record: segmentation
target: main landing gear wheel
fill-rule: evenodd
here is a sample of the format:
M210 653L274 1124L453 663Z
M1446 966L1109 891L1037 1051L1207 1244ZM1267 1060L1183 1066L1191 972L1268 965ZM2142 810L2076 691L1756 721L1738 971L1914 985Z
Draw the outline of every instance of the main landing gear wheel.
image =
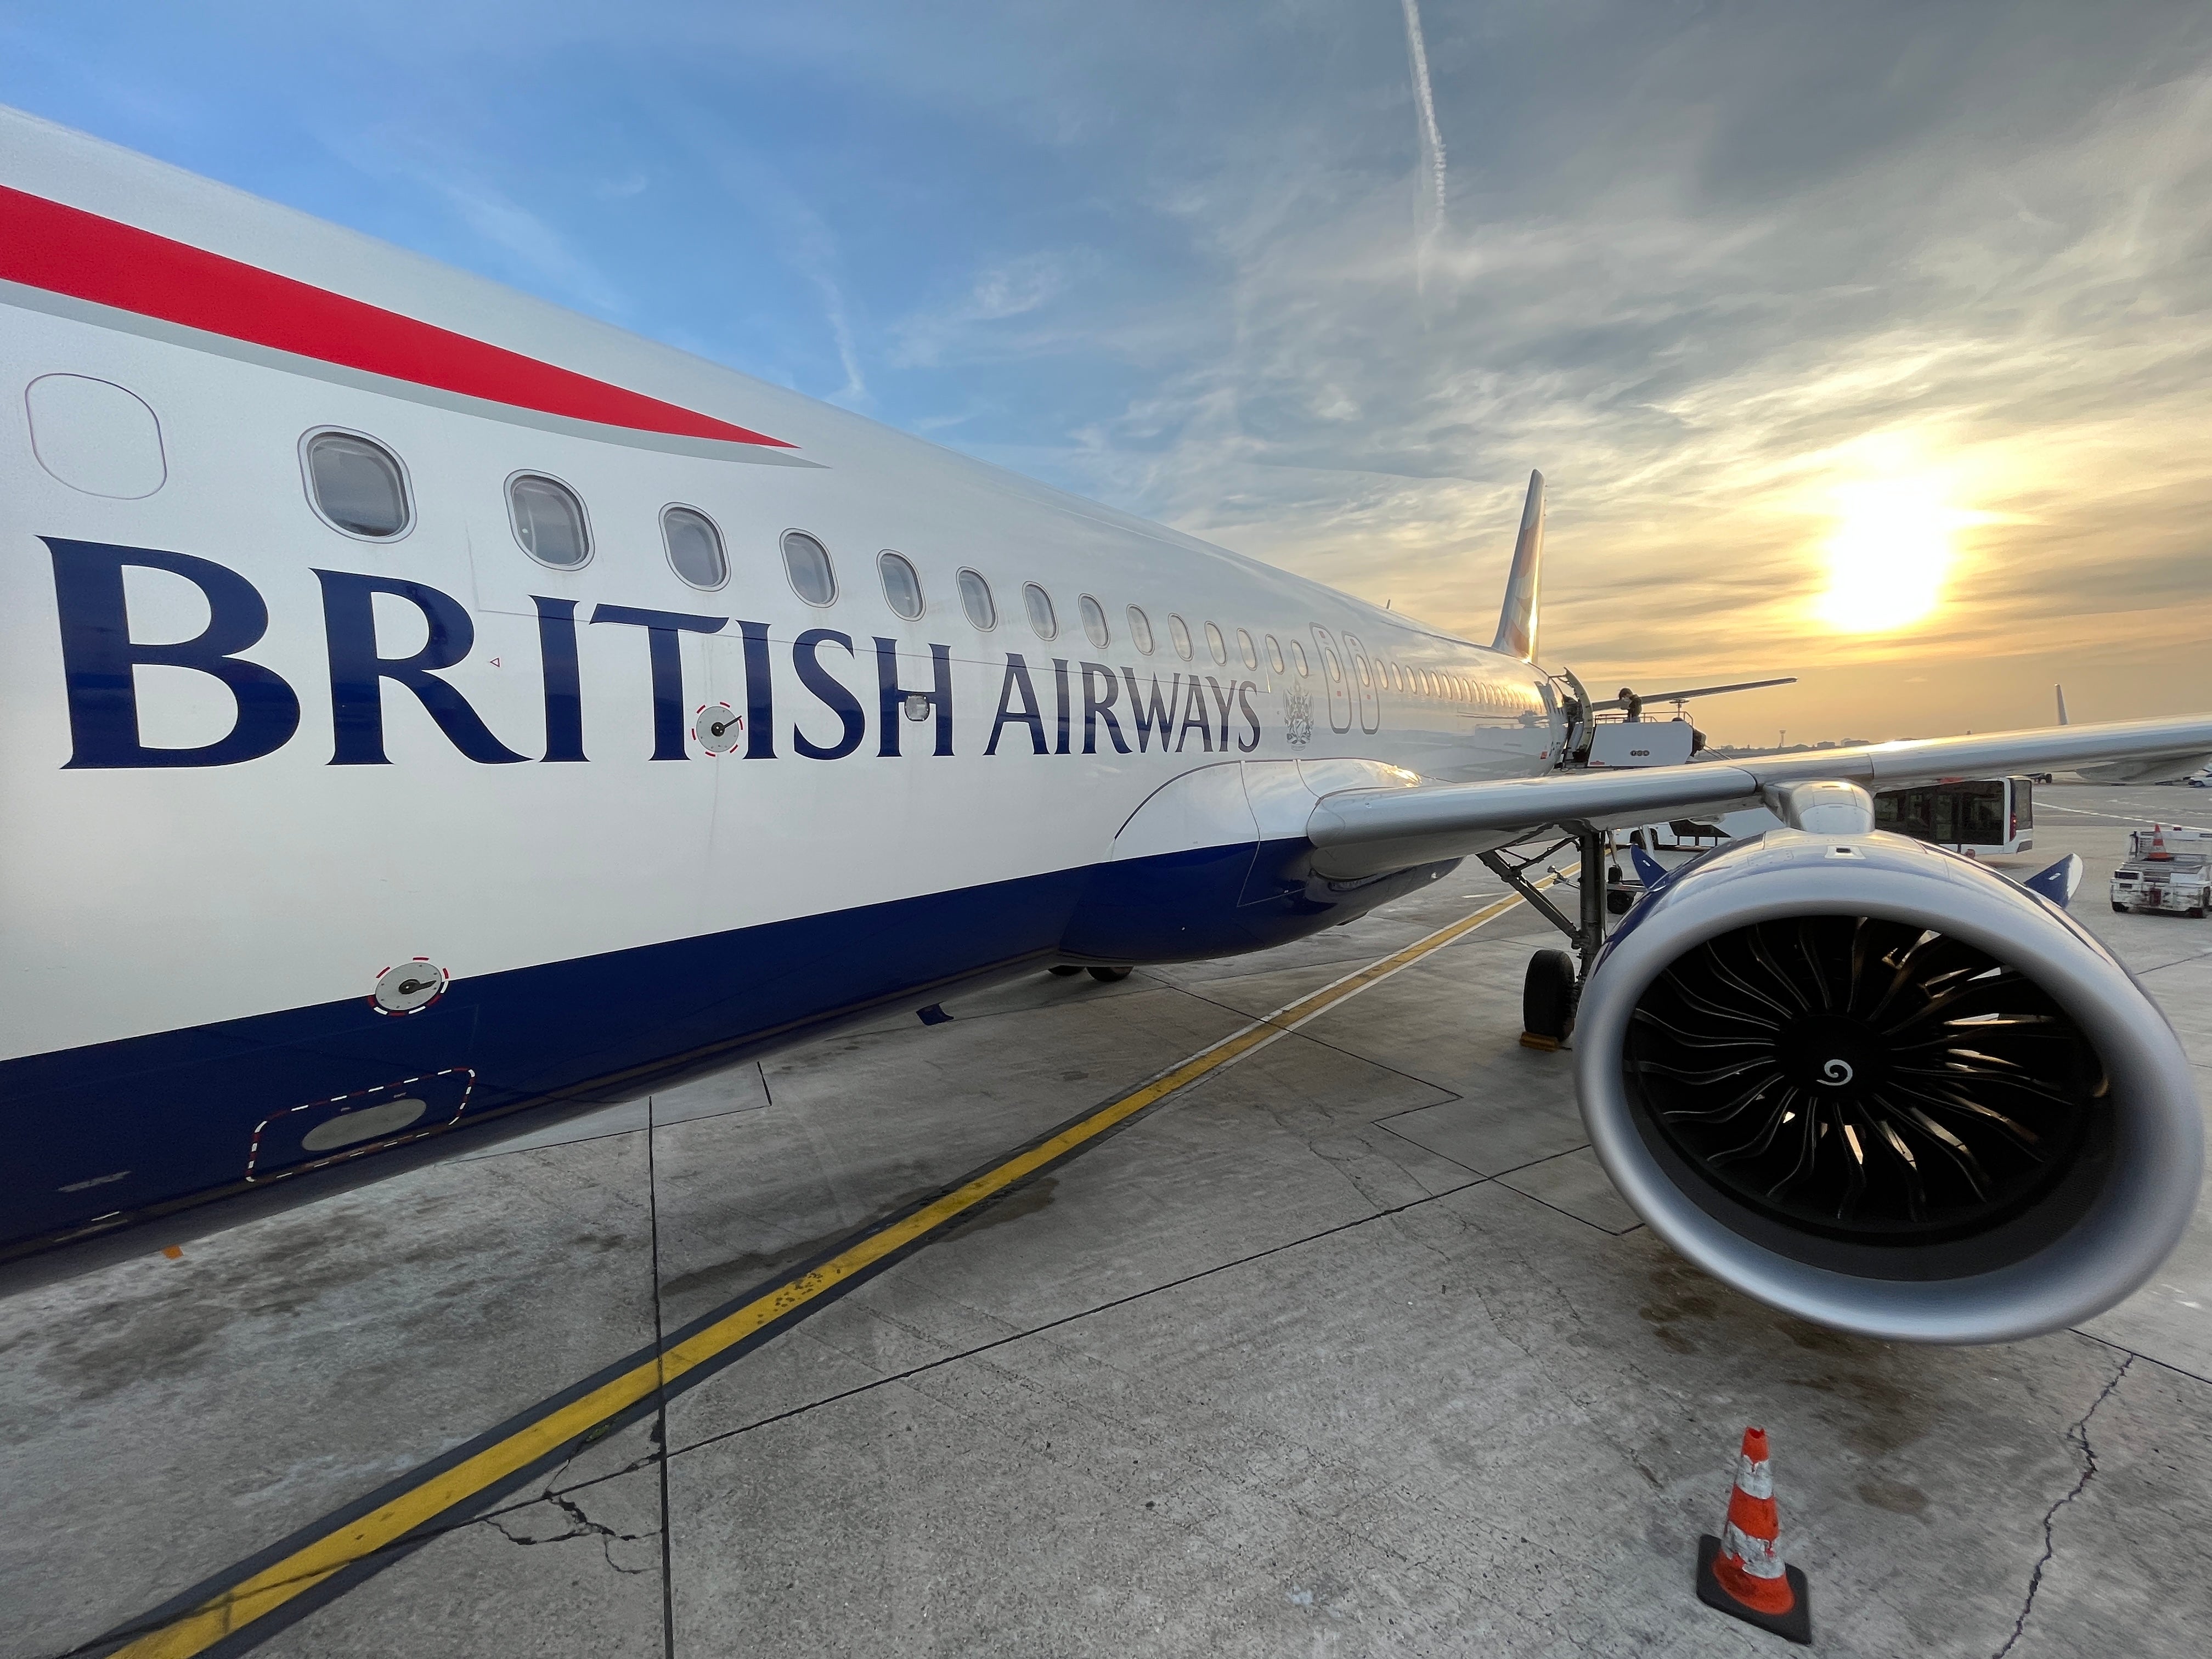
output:
M1133 970L1129 966L1093 966L1088 970L1091 977L1102 982L1115 982L1127 979Z
M1557 1047L1565 1041L1573 1027L1576 998L1577 970L1574 956L1560 949L1535 951L1528 963L1523 986L1523 1042L1533 1047Z
M1079 965L1059 964L1050 967L1048 971L1051 975L1060 977L1072 977L1083 971Z

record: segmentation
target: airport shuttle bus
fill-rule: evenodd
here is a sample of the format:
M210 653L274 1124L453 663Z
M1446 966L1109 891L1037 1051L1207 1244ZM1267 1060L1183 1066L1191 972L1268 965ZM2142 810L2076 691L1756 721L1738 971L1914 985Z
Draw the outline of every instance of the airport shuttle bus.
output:
M1875 797L1877 828L1962 853L1982 856L2014 854L2033 849L2033 784L2025 775L1989 780L1947 781L1933 785L1881 792Z

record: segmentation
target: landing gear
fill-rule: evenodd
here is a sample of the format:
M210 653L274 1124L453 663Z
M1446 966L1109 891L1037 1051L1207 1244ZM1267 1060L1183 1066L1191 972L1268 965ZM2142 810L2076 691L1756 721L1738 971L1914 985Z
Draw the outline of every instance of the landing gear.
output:
M1133 970L1129 966L1094 966L1087 969L1092 978L1102 982L1116 982L1127 979Z
M1059 977L1072 977L1083 971L1079 966L1068 964L1059 964L1050 967L1048 971L1050 975Z
M1523 985L1523 1043L1528 1046L1556 1048L1571 1035L1574 1021L1577 989L1574 957L1565 951L1552 949L1536 951L1528 961Z
M1480 854L1480 860L1570 939L1573 951L1540 951L1530 959L1524 979L1522 1045L1540 1049L1557 1049L1571 1032L1581 987L1605 941L1610 896L1620 890L1607 877L1618 878L1618 868L1610 865L1610 834L1590 827L1574 827L1568 839L1516 864L1495 851ZM1523 872L1571 842L1578 848L1578 917L1571 921Z

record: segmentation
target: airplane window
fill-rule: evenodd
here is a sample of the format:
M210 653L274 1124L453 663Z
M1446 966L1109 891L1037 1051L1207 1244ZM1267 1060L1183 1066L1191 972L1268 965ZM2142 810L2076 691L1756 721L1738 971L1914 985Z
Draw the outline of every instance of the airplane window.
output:
M1038 584L1024 584L1024 595L1030 622L1033 630L1040 639L1049 641L1057 635L1057 621L1054 605L1048 593Z
M1245 666L1252 671L1259 667L1259 658L1256 647L1251 636L1244 629L1236 630L1240 653Z
M537 562L555 568L575 568L588 562L592 550L586 519L580 501L567 486L550 477L535 474L518 474L507 484L512 528L519 544Z
M1268 655L1273 672L1279 676L1285 672L1285 665L1281 646L1274 635L1267 635L1265 641Z
M1188 626L1181 617L1171 612L1169 617L1170 635L1177 654L1185 661L1191 660L1194 653L1191 637Z
M1351 659L1359 684L1363 690L1372 689L1369 665L1364 658L1354 653Z
M665 507L661 518L665 547L672 568L685 583L703 590L718 589L726 581L728 571L722 540L716 526L703 513L681 505Z
M994 598L987 580L973 569L963 568L958 572L957 584L964 611L972 626L979 631L989 631L995 627L997 618Z
M1151 655L1155 648L1155 641L1148 617L1143 610L1133 605L1127 607L1126 612L1133 639L1141 653Z
M879 553L878 568L887 605L899 617L912 620L921 616L925 603L919 577L910 562L896 551L886 550Z
M781 545L787 576L796 593L807 604L824 608L834 603L837 596L837 586L830 556L821 541L802 531L790 530L782 536Z
M404 473L396 457L369 439L351 434L325 430L307 440L304 451L313 504L319 514L334 527L354 536L379 539L396 538L410 526L411 513Z
M1102 606L1092 596L1079 595L1079 608L1086 637L1096 649L1103 651L1109 644L1109 635L1105 614Z
M1322 649L1323 662L1329 679L1334 682L1341 682L1343 678L1341 665L1334 652L1325 646Z
M1203 625L1210 653L1218 664L1226 664L1229 659L1226 645L1220 629L1212 622L1209 621Z
M1303 677L1310 675L1309 661L1301 643L1295 638L1291 642L1290 647L1297 673Z

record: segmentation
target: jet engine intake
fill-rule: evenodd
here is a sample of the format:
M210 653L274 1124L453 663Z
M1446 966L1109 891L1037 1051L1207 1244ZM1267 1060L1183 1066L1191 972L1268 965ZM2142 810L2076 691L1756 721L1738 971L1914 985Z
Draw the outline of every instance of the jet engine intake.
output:
M1828 1326L1887 1340L1962 1343L2014 1340L2100 1314L2142 1284L2175 1245L2193 1213L2201 1182L2203 1124L2189 1061L2168 1024L2118 960L2057 906L1972 860L1887 833L1826 836L1787 829L1725 846L1673 872L1633 909L1593 967L1577 1018L1577 1082L1592 1143L1614 1182L1659 1235L1706 1271L1778 1309Z

